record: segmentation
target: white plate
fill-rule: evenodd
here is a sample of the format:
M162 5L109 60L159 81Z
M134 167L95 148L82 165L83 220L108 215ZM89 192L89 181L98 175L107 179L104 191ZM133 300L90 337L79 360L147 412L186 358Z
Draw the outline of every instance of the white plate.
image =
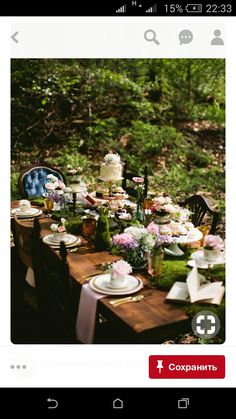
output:
M187 265L193 267L194 265L194 261L196 261L197 267L204 269L207 269L209 266L214 265L221 264L225 264L225 255L223 251L222 253L217 260L209 262L205 260L203 250L199 250L195 252L191 254L191 256L193 260L188 261Z
M104 274L92 278L89 283L91 288L95 291L99 293L110 295L125 295L134 293L138 291L143 288L143 282L138 278L136 278L130 275L127 276L127 283L125 287L123 288L118 289L110 288L109 284L110 280L110 274Z
M61 240L65 242L66 247L73 247L77 246L81 244L81 239L76 237L76 236L69 234L67 234L66 239L67 240ZM55 241L53 234L50 234L44 237L43 236L43 240L47 245L48 243L51 247L55 247L56 248L60 247L60 243L59 241Z
M42 214L42 211L36 208L32 208L28 211L26 212L21 211L20 208L14 208L16 209L12 209L11 212L12 215L17 215L18 218L29 218L38 216Z

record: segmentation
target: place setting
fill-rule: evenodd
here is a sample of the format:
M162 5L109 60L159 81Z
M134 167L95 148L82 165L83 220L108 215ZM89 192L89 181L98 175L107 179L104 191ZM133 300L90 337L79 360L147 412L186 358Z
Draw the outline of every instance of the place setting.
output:
M55 223L51 224L50 228L52 233L47 235L43 237L43 242L44 242L49 245L53 248L55 249L59 249L61 240L65 243L66 248L71 250L78 247L81 243L81 239L78 237L72 234L68 234L66 230L66 219L62 218L61 218L59 222L57 224Z
M16 216L20 219L32 219L38 217L42 214L42 210L32 207L30 201L26 200L20 200L18 208L15 208L11 210L11 214L12 216Z
M123 260L118 261L113 263L110 268L110 272L95 276L90 280L89 285L95 292L107 295L122 295L133 294L137 292L143 288L143 281L135 276L130 275L132 272L132 268L129 263Z

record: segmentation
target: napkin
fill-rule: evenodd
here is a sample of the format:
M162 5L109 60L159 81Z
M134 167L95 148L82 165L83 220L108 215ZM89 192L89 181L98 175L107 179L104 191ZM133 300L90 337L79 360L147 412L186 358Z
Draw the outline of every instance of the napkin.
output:
M97 301L106 296L96 292L92 290L89 284L84 284L82 287L77 317L76 326L76 333L77 339L81 341L82 343L89 344L93 342L95 326L96 321Z

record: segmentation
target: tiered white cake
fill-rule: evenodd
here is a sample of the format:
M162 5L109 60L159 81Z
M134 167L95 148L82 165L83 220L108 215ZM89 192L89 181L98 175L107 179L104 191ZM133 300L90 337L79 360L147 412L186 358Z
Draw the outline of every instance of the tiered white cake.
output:
M122 173L123 167L120 158L121 157L117 154L109 153L104 157L104 161L101 165L100 170L100 178L105 181L117 181L121 179L122 179Z

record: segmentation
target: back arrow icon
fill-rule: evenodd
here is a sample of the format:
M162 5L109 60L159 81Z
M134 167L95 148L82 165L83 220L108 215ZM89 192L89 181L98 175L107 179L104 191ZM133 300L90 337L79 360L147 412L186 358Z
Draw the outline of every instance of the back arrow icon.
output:
M58 407L58 403L57 400L53 399L49 399L51 398L47 399L47 402L53 404L52 406L48 406L48 409L54 409Z
M17 38L17 37L19 33L17 30L11 37L12 40L16 43L18 43L19 42Z

